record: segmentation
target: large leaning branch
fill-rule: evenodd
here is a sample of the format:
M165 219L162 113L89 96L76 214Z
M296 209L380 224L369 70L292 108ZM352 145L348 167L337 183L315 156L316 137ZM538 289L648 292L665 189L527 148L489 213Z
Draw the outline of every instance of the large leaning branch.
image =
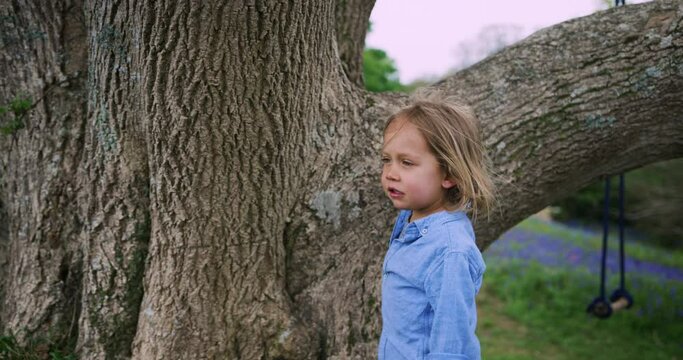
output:
M680 2L670 1L611 9L540 31L524 41L438 85L450 93L458 94L473 104L482 120L487 145L500 181L500 210L487 222L478 224L477 228L482 247L486 247L503 231L531 214L600 178L616 174L654 162L683 156L683 42L683 9Z
M683 8L680 2L666 1L616 8L540 30L528 38L481 62L435 85L445 93L457 95L473 106L481 121L485 143L491 156L499 187L499 206L487 221L477 224L477 236L483 249L504 231L528 216L598 179L640 167L654 162L683 156L683 25Z

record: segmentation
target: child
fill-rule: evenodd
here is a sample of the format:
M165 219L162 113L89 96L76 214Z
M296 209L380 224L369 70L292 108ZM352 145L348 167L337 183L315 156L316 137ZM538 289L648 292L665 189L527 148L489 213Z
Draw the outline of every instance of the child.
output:
M444 100L427 99L417 101L390 117L385 127L382 154L383 167L381 181L383 189L396 208L401 209L391 235L389 248L384 260L382 286L382 311L383 327L378 349L378 358L386 360L411 359L481 359L480 346L475 330L477 322L475 296L480 288L485 265L475 242L475 235L467 213L472 214L475 220L478 212L491 209L493 200L493 185L487 170L487 158L481 142L475 116L464 107Z

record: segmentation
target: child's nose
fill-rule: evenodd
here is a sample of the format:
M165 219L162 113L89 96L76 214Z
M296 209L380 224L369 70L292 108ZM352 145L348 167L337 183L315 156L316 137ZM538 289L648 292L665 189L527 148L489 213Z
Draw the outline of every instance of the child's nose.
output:
M399 178L398 174L393 167L389 164L385 166L385 168L384 175L386 179L391 180L397 181Z

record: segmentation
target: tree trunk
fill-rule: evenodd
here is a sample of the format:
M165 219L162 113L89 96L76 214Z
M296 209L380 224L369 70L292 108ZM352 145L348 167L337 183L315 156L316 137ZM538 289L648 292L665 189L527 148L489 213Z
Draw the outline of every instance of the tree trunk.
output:
M31 108L26 115L9 111L2 116L2 127L14 123L25 127L10 134L0 134L1 182L0 213L0 257L0 330L13 332L21 340L43 333L61 344L73 343L78 333L77 323L81 306L82 266L81 244L77 241L81 228L77 205L79 160L83 154L81 148L85 126L85 78L86 56L85 31L80 2L31 3L16 1L0 3L1 54L0 59L0 106L7 107L12 101L30 98Z
M154 19L149 35L142 35L146 61L141 76L146 90L145 116L149 122L151 239L138 329L134 343L134 356L145 358L193 358L199 353L211 358L307 358L316 356L307 324L296 316L291 296L286 291L284 231L293 207L306 196L302 189L313 188L326 176L325 162L334 161L350 137L347 108L353 108L353 97L346 95L340 64L334 50L334 5L324 1L307 3L207 5L196 7L185 5L142 9L143 19Z
M380 330L379 273L388 233L396 213L378 185L381 132L387 114L407 100L400 94L369 95L357 86L360 55L370 7L367 2L351 1L365 17L344 17L355 11L326 1L249 3L99 2L82 5L76 1L47 5L17 1L2 5L2 28L0 106L25 93L33 99L32 109L22 118L26 126L0 138L2 164L0 206L0 305L0 329L28 337L50 333L64 334L59 341L84 358L364 359L373 357ZM481 120L486 145L493 161L500 201L489 218L479 218L474 226L482 250L516 222L596 179L683 154L683 50L680 2L659 2L613 9L548 28L434 86L471 103ZM6 112L2 125L17 119Z
M145 60L142 51L145 25L138 14L141 6L135 3L92 2L86 5L83 16L88 30L87 101L86 129L79 175L79 200L82 232L79 238L83 251L82 311L79 321L78 352L89 358L125 358L131 356L131 343L136 333L150 231L150 199L145 107L146 101L142 70Z

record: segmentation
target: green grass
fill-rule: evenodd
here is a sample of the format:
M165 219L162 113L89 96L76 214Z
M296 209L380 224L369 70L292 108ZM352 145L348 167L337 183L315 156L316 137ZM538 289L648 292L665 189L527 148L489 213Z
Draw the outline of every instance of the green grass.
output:
M592 236L588 236L583 232L575 230L560 223L544 221L536 218L530 217L521 222L517 227L532 232L551 235L564 240L572 244L585 249L596 250L602 249L602 234ZM683 269L683 251L675 251L670 249L666 249L640 242L629 242L625 244L625 252L627 256L643 261L653 262L672 267ZM613 251L618 252L618 232L613 228L608 237L608 251ZM628 232L624 235L628 240Z
M55 348L59 346L52 340L42 337L29 339L24 346L19 345L15 336L11 333L10 335L0 335L0 360L42 360L46 359L53 360L75 360L76 356L72 354L67 354Z
M485 254L487 265L484 284L477 299L479 312L478 335L482 345L482 358L495 360L532 359L683 359L683 284L679 282L665 281L649 276L631 275L627 280L627 287L636 301L631 309L617 312L607 319L598 319L586 314L586 307L598 294L599 276L580 268L547 267L535 262L502 259ZM595 246L596 240L580 232L530 218L519 226L527 230L555 235L580 246ZM644 260L661 262L664 251L636 243L636 257ZM683 268L683 259L678 252L666 257L667 265ZM608 296L617 286L618 277L611 277L606 287Z

